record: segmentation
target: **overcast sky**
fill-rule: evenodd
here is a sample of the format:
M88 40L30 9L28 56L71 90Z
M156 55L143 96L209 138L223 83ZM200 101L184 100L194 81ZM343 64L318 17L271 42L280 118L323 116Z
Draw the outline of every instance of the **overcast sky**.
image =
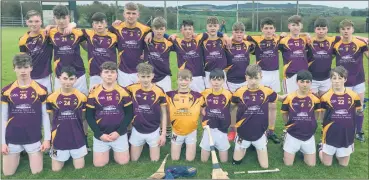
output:
M345 7L360 9L364 9L368 7L368 1L301 1L298 3L303 4L324 5L340 8ZM178 1L179 6L180 5L197 4L205 4L222 5L226 5L235 4L238 2L236 1ZM164 1L134 1L140 3L146 6L156 6L163 7L164 5ZM256 1L254 2L259 2L265 4L277 4L296 3L296 1ZM175 6L177 5L177 1L167 1L167 6ZM78 4L88 4L92 2L93 1L84 1L86 2L81 1L77 1ZM118 5L123 5L131 1L118 1ZM113 3L115 4L115 1L100 1L108 4ZM239 3L240 4L252 2L253 1L238 1Z

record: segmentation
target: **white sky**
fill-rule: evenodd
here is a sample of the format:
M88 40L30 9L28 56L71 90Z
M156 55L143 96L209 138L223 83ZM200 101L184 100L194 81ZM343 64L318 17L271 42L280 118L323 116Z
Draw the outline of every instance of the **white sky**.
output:
M339 8L345 7L345 6L350 8L357 9L363 9L368 8L369 2L367 1L299 1L299 4L303 4L324 5ZM178 1L179 6L180 5L197 4L202 4L223 5L228 5L235 4L238 2L236 1ZM150 6L163 7L164 5L164 1L133 1L142 4L146 6ZM290 3L295 5L296 1L256 1L254 2L259 2L265 4L285 4ZM177 1L167 1L167 7L172 6L177 6ZM92 1L77 1L78 4L88 4L92 3ZM123 5L131 1L118 1L118 5ZM115 5L115 1L99 1L101 2L111 4L109 3L114 3ZM252 2L253 1L238 1L239 3L240 4Z

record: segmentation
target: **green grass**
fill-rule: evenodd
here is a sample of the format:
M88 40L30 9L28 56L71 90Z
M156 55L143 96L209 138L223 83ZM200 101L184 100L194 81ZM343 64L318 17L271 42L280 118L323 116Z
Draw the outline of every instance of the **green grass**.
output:
M256 170L260 169L257 161L256 152L248 152L241 166L234 166L229 163L225 163L221 164L222 168L229 173L230 179L298 179L311 179L349 179L353 178L368 179L368 142L363 143L355 142L355 152L352 154L349 167L345 168L338 166L336 159L331 167L326 167L321 164L317 157L317 163L316 167L307 167L301 159L297 158L295 160L294 166L288 167L283 164L283 151L280 145L276 145L269 141L268 147L269 157L269 168L278 168L282 171L278 173L262 174L255 174L249 175L245 174L237 175L232 174L236 171ZM62 171L57 173L51 171L51 160L48 156L44 156L44 169L42 173L33 176L30 171L28 158L25 157L21 158L20 164L15 175L11 177L4 177L2 174L2 178L26 179L77 179L81 178L96 179L146 178L156 171L161 162L150 162L148 149L146 147L139 162L131 162L127 165L122 166L115 163L111 158L110 162L106 167L100 168L95 168L92 163L92 152L85 157L86 165L84 169L78 170L74 169L71 161L68 161ZM2 83L2 87L15 80L15 75L12 69L12 58L18 51L18 39L28 29L22 28L2 28ZM200 148L198 148L196 158L194 162L185 162L183 152L180 161L176 162L169 159L166 166L177 165L184 165L196 167L198 171L196 178L207 179L212 177L210 175L212 170L211 161L203 164L200 160ZM177 69L176 65L175 54L171 58L171 67L173 75L173 88L177 87L175 81ZM280 113L278 113L276 125L276 133L280 135L283 128L283 124ZM170 151L170 144L168 143L161 150L161 159ZM368 117L366 115L364 123L364 132L368 136ZM316 141L319 141L321 128L319 126L316 135ZM201 140L202 130L199 127L198 140L199 144ZM87 54L82 50L82 55L87 65ZM229 151L229 159L231 159L233 151L234 143ZM368 62L366 58L364 61L365 67L368 67ZM91 132L88 143L92 145ZM252 55L252 62L255 62L255 57ZM365 34L355 34L362 36L369 36ZM169 31L170 34L176 31ZM368 115L368 110L364 113ZM257 33L247 33L250 34L259 34ZM280 107L280 102L277 106ZM368 73L366 68L366 75Z

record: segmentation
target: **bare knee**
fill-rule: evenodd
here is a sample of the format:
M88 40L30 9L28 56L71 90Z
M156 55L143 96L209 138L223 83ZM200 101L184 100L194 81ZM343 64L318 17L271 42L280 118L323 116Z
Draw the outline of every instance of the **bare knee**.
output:
M129 161L129 157L125 158L115 158L115 162L120 165L124 165L128 163Z
M4 177L5 176L10 176L14 175L16 171L15 170L13 171L7 171L3 170Z
M339 166L340 165L344 167L347 167L348 166L348 162L339 162Z
M43 168L42 167L40 168L35 170L31 170L32 174L37 174L41 172L42 172Z
M287 166L292 166L293 165L293 161L286 160L286 158L284 158L284 164Z
M186 157L186 161L189 161L190 162L194 160L196 158L193 156L189 157Z
M107 163L108 165L108 161L104 161L100 160L101 161L93 161L94 166L97 167L102 167L106 165Z
M305 162L308 166L313 167L317 164L314 162Z
M58 167L52 166L52 171L57 172L61 171L62 167Z
M269 163L260 163L260 167L264 169L267 169L269 167L268 164Z
M326 166L331 166L332 164L332 162L328 162L322 161L323 165Z

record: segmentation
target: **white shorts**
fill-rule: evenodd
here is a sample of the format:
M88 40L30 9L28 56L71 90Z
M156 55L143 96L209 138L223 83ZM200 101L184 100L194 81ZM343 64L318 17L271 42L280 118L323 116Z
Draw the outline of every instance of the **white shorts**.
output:
M298 90L297 79L297 74L293 75L293 76L289 78L285 78L283 84L283 88L284 94L288 94L292 92L296 92L294 91Z
M360 83L360 84L353 86L349 87L345 87L349 89L350 89L359 94L362 93L366 92L365 91L365 83Z
M126 87L132 84L138 83L138 78L137 73L131 73L131 74L123 72L118 69L118 84L124 87Z
M205 78L204 80L205 84L205 88L211 88L210 79L210 72L205 71ZM224 73L225 77L223 87L224 89L228 89L227 83L227 79L225 71Z
M52 81L51 77L52 78L51 74L41 79L32 79L35 81L47 88L48 94L51 94L52 92Z
M287 152L291 154L295 154L296 152L300 151L304 154L312 154L316 153L316 148L314 135L309 139L306 141L302 141L298 139L295 138L288 133L286 133L283 149Z
M247 85L247 82L246 81L238 84L236 83L228 82L227 80L227 85L230 91L233 93L239 88Z
M150 147L157 147L160 136L159 132L160 128L159 128L153 132L148 134L145 134L139 133L133 126L129 142L131 143L129 144L136 146L136 147L143 146L146 142L149 146Z
M219 150L217 151L226 151L230 148L230 144L228 140L227 133L224 133L220 131L216 128L214 129L210 128L210 130L214 143L215 148ZM211 151L210 146L208 134L209 133L205 131L207 130L204 130L202 139L200 145L201 148L207 151Z
M171 76L166 76L165 78L160 81L156 82L155 84L160 87L165 91L163 92L168 92L172 90L171 81Z
M81 148L69 150L58 150L51 148L49 153L51 158L58 161L63 162L67 161L71 156L74 159L78 159L83 157L88 154L86 146L82 146Z
M40 151L41 142L39 141L31 144L19 145L11 144L9 143L8 145L9 153L19 153L23 151L24 150L28 153L35 153Z
M202 76L195 76L197 77L193 77L192 80L191 84L190 85L190 89L192 90L200 93L205 90L205 86L204 77Z
M106 152L110 150L111 149L113 149L114 152L124 152L129 150L128 140L127 133L126 133L114 141L110 142L105 142L95 138L94 136L93 141L93 151L96 152Z
M74 85L74 88L78 89L79 91L87 96L88 96L88 90L86 78L86 75L82 75L82 76L78 78ZM55 77L54 86L54 91L55 91L61 88L60 82L58 78Z
M90 90L95 86L101 84L103 83L101 82L103 82L101 77L99 76L90 76L89 81L89 90Z
M239 151L244 150L251 146L251 144L258 150L267 150L267 143L268 141L265 134L263 134L258 140L254 141L252 141L240 140L238 135L235 139L235 152L236 150Z
M323 152L329 155L334 156L332 155L336 154L336 157L343 157L350 156L351 153L354 152L354 144L353 144L346 148L337 148L327 144L323 144L322 149Z
M281 91L280 82L280 77L279 70L275 70L273 71L262 71L262 77L261 84L263 84L265 86L269 87L275 91L277 93Z
M331 87L331 80L329 79L321 81L312 80L312 82L311 89L313 93L323 92L327 92Z
M188 144L195 144L197 141L197 130L194 131L184 136L178 135L177 135L172 131L171 143L173 143L177 145L182 145L183 143Z

